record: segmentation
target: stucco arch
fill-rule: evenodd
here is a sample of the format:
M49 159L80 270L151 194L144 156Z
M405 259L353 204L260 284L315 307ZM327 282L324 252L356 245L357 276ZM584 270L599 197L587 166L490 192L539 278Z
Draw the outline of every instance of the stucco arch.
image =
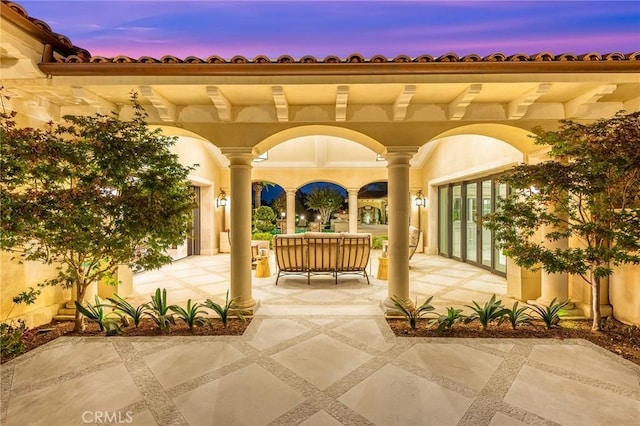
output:
M346 189L358 189L368 183L373 179L378 181L387 179L387 168L363 169L353 169L349 170L339 169L305 169L293 168L262 169L254 168L252 171L252 177L253 181L266 180L277 184L286 189L297 189L309 183L318 182L325 182L334 183Z
M303 187L310 184L317 183L319 184L326 183L332 184L343 188L346 192L347 188L344 183L339 181L339 180L327 178L328 179L323 179L315 178L317 179L312 179L302 182L295 190L299 190Z
M170 136L182 136L200 140L204 142L212 143L199 134L186 129L181 127L172 126L164 125L151 125L151 124L147 127L152 131L156 129L161 129L165 135Z
M488 123L484 124L473 124L454 128L443 132L435 136L432 140L427 143L446 137L470 134L480 135L490 137L504 142L512 146L525 154L538 150L542 147L534 144L534 140L531 136L531 132L517 127L501 124Z
M342 127L323 125L304 125L283 130L273 134L254 146L254 150L259 154L263 153L273 147L285 141L299 137L317 135L322 135L338 137L350 140L366 147L377 153L382 153L385 148L384 145L373 138L363 133Z

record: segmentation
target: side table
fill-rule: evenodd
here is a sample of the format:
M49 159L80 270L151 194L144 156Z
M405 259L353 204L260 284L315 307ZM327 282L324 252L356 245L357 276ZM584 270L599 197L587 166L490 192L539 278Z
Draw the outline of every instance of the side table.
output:
M377 279L386 280L388 279L388 258L386 257L379 257L378 260L378 264Z

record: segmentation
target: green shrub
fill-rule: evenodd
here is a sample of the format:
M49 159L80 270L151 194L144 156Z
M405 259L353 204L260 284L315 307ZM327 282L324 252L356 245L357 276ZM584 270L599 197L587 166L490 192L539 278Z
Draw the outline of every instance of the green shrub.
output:
M436 310L430 303L434 296L427 298L423 304L419 306L417 304L417 297L416 302L413 307L407 306L407 303L400 299L396 295L390 298L401 313L402 313L409 322L411 328L414 329L416 328L416 321L420 318L427 313Z
M447 315L440 315L436 318L430 321L430 325L437 324L437 331L441 333L441 332L451 329L455 324L460 322L465 319L465 315L462 314L462 309L456 309L453 307L447 307Z
M166 289L162 289L162 291L158 288L155 292L154 296L151 297L151 301L146 304L148 310L144 313L151 318L162 331L168 331L171 324L175 324L175 320L172 313L169 313L175 305L167 305Z
M194 326L200 327L208 323L208 318L201 315L207 312L200 308L204 306L196 302L193 306L191 299L188 299L186 309L179 306L170 306L169 308L183 321L187 324L190 330L193 330Z
M485 303L482 307L475 301L472 301L473 305L464 305L474 312L465 319L465 323L468 323L477 320L481 323L483 330L486 330L488 326L491 322L498 321L502 324L504 316L510 311L502 305L500 300L496 300L496 295L494 294L489 301Z
M560 317L566 314L563 310L564 307L568 305L569 301L557 302L555 297L548 306L534 305L530 305L531 309L542 319L545 324L546 328L549 329L558 324L561 318Z
M26 349L26 345L24 341L24 335L27 329L24 321L21 320L5 322L0 323L0 354L3 356L13 356L21 353Z
M518 302L516 301L511 309L509 309L506 315L507 320L509 321L514 331L517 327L517 326L522 324L527 323L531 320L531 316L527 312L530 308L525 306L518 309Z
M255 230L259 232L270 232L276 227L274 223L276 217L275 213L271 207L267 206L260 206L254 210L253 215L253 221Z
M116 321L103 309L106 307L110 307L110 305L105 305L101 302L99 297L96 294L95 299L95 305L88 304L84 306L77 301L74 301L77 310L88 319L95 322L99 325L100 331L105 331L108 336L114 335L120 332L120 328Z
M235 309L235 300L233 299L229 300L229 290L227 290L226 297L224 305L220 305L214 302L210 299L208 299L203 303L206 307L214 311L220 318L225 329L227 327L228 321L230 315L236 315L241 321L246 322L246 320L242 311Z
M113 304L110 306L115 309L114 313L120 317L123 326L128 326L128 318L131 318L136 328L138 327L145 311L146 305L141 305L136 308L134 307L128 302L117 294L114 294L114 297L108 298L106 299Z
M383 242L384 240L388 240L388 236L386 235L374 235L372 239L372 249L382 249Z

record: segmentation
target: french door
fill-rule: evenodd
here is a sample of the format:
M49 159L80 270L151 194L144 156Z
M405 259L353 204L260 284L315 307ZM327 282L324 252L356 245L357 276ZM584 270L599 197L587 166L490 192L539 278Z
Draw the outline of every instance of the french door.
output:
M498 198L506 196L508 188L506 184L498 182L495 178L488 177L482 179L453 183L438 187L438 231L439 251L441 255L489 269L493 272L502 275L506 274L506 258L496 246L492 231L483 226L482 219L484 215L494 212Z

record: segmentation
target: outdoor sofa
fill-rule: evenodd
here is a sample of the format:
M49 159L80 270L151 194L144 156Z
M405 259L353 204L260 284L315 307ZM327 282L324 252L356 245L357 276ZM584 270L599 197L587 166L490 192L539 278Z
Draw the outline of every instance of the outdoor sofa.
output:
M371 249L371 235L363 233L330 233L308 232L303 234L281 235L275 235L273 244L278 272L276 280L276 286L281 275L292 274L303 275L307 277L308 285L312 275L323 274L333 275L337 286L339 275L348 274L358 274L363 275L369 285L369 279L366 271Z

